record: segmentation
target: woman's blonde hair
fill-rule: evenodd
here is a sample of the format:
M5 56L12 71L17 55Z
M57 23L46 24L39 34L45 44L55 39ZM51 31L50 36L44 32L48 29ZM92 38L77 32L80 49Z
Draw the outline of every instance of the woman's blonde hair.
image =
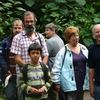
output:
M18 25L22 25L22 28L24 28L24 25L22 21L20 20L15 20L12 24L12 28L15 26L13 25L17 26Z

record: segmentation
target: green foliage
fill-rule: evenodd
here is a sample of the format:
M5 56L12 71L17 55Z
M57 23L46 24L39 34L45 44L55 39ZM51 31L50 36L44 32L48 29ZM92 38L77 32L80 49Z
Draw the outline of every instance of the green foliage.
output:
M52 22L58 25L58 29L59 31L58 35L63 38L64 37L63 33L65 29L65 27L72 26L78 27L80 31L80 42L84 44L88 47L89 46L93 43L92 31L91 30L93 26L94 25L98 23L100 23L100 13L98 9L100 2L100 1L95 2L95 0L91 2L91 0L66 0L68 1L64 0L48 0L44 1L38 0L32 0L33 3L31 3L31 7L33 8L33 12L37 15L35 16L40 16L37 19L39 20L37 24L37 31L42 32L44 32L44 26L48 23ZM36 7L35 5L39 5L39 6ZM34 10L34 5L35 7L35 9ZM26 3L27 0L25 0ZM27 5L29 5L28 3Z
M77 3L84 6L86 3L86 1L84 0L76 0Z
M27 5L30 7L32 7L33 4L34 6L34 1L32 0L26 0L25 3Z
M0 82L0 94L4 92L4 84L1 84Z
M0 30L0 34L2 34L2 38L1 39L6 35L6 36L11 33L11 22L16 19L21 18L22 16L23 11L28 10L33 11L36 15L38 20L37 23L36 27L37 31L43 33L44 31L44 26L49 23L52 22L58 25L58 31L59 29L58 35L62 38L64 38L64 34L65 27L72 26L78 27L80 31L80 42L84 44L88 47L89 46L93 43L92 31L91 30L94 24L100 23L100 13L99 9L100 1L96 0L22 0L24 1L18 0L1 0L0 5L0 19L1 25Z
M22 2L21 2L17 0L8 0L5 2L0 2L0 40L5 39L3 38L8 36L8 35L12 34L11 25L14 20L19 19L22 17L22 13L26 10L19 6L22 5Z
M1 84L0 82L0 100L6 100L6 98L4 94L4 84Z

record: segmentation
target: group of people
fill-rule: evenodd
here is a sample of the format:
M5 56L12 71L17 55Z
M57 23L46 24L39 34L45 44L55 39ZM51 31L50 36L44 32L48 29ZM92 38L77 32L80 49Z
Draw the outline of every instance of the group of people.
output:
M23 14L23 18L21 22L21 20L15 20L12 25L13 33L13 34L2 41L0 49L0 67L1 67L6 79L10 76L9 82L5 88L5 93L7 100L83 100L84 92L84 90L90 90L90 92L91 96L96 99L94 100L99 100L100 98L100 82L99 73L100 75L99 68L99 63L100 57L99 59L100 51L99 53L100 43L100 24L95 25L92 30L94 38L96 39L95 43L91 46L90 46L89 50L83 45L79 42L79 29L76 27L72 26L66 27L65 31L64 32L64 36L67 43L65 45L62 39L57 35L58 29L57 25L53 23L48 23L50 24L45 25L45 30L46 38L48 38L45 42L45 40L42 34L36 32L36 27L35 27L37 19L34 13L29 11L27 11Z

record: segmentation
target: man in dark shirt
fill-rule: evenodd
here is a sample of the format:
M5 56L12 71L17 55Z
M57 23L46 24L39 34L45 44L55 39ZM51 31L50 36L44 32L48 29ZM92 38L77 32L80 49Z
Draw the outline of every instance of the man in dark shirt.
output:
M90 81L90 95L96 100L100 100L100 24L96 24L93 28L92 33L93 31L93 35L96 40L96 42L92 45L90 46L89 50L88 61L88 65L90 69L89 71Z

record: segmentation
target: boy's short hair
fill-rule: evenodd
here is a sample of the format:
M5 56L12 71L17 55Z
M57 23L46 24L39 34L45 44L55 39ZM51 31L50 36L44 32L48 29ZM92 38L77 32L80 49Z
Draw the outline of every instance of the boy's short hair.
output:
M33 50L39 50L42 55L42 47L37 43L33 43L29 46L28 50L28 54L31 54L29 53Z

